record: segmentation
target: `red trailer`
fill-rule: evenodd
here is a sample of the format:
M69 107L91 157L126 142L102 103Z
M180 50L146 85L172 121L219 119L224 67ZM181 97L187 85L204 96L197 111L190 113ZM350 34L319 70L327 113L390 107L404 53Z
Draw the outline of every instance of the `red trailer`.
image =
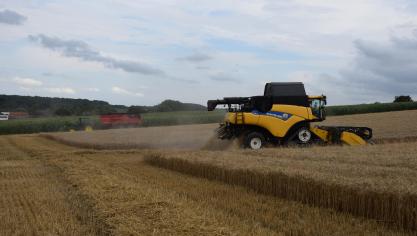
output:
M130 127L136 127L141 125L142 124L142 120L141 116L137 114L117 113L111 113L113 114L108 114L100 115L100 120L103 127L104 128L111 128Z

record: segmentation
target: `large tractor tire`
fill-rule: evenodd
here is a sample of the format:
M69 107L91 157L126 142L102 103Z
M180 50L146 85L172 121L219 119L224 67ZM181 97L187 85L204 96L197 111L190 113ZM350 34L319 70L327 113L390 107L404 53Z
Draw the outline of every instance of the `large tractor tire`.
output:
M265 136L262 133L258 132L250 132L244 136L244 146L245 148L249 148L255 150L257 150L265 146L266 142Z
M296 133L295 140L300 144L306 144L310 143L313 139L313 135L311 131L306 127L302 127L296 131Z

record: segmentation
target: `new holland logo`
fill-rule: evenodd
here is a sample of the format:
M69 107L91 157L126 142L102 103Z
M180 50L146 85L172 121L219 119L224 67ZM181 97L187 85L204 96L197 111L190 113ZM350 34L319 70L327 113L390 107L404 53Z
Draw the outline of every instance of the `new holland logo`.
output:
M253 111L253 114L260 115L265 115L274 117L285 121L289 119L292 115L287 113L280 112L276 112L272 111L264 113L259 111Z

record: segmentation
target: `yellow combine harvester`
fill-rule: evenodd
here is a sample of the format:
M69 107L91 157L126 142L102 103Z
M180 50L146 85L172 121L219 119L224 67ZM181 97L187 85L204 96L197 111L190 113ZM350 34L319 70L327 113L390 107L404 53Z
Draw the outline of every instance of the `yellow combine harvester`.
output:
M303 84L299 82L292 82L288 83L266 83L263 96L243 97L228 97L218 100L209 100L207 103L208 110L211 111L215 109L217 105L227 105L228 111L225 117L225 122L221 124L218 130L218 135L220 139L243 138L244 147L255 149L259 149L268 143L277 144L289 144L294 143L302 145L313 143L333 143L338 144L342 143L350 145L366 145L372 136L372 130L367 127L323 126L315 126L310 123L323 121L326 117L325 112L326 96L307 96Z

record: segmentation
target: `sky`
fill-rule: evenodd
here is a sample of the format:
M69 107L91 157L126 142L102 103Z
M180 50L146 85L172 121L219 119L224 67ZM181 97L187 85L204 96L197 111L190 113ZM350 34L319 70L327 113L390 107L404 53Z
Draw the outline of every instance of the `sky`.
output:
M194 1L154 0L150 1L116 0L63 1L45 0L0 0L0 94L10 94L91 99L108 101L112 104L135 105L155 105L166 99L205 104L208 99L236 96L249 96L262 95L265 82L303 82L309 95L327 95L329 105L383 102L390 102L398 95L410 95L417 101L417 0L357 0L345 1L323 0L286 0Z

